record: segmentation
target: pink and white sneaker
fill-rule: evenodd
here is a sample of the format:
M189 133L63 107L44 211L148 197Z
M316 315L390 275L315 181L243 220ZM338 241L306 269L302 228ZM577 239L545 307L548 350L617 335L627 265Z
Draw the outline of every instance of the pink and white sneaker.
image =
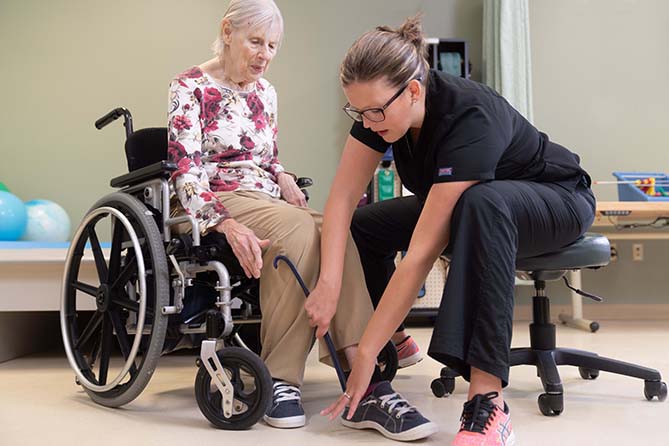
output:
M398 356L398 369L408 367L421 361L423 357L418 345L411 336L407 336L403 341L396 345L397 354Z
M497 392L490 392L484 395L476 394L471 400L464 403L460 429L453 442L452 446L513 446L515 442L515 436L512 429L508 405L504 402L504 410L491 401L499 396Z

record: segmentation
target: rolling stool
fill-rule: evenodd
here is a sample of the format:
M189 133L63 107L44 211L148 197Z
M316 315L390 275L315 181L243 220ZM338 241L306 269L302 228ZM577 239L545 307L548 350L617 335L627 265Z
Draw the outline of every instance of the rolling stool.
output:
M582 379L597 379L600 370L637 378L644 380L644 395L649 402L655 398L663 402L667 396L667 387L657 370L603 357L592 352L556 347L556 334L555 326L550 320L550 306L549 299L545 292L545 282L564 278L568 287L582 295L601 302L600 297L572 288L564 277L567 271L588 268L595 269L607 265L610 259L610 246L607 238L598 234L587 234L570 245L557 252L529 258L516 260L516 268L520 275L533 280L536 292L533 298L533 321L530 325L530 347L511 349L510 365L535 365L545 392L538 397L538 405L542 414L548 416L559 415L563 410L563 388L557 367L559 365L570 365L578 367ZM435 396L442 397L453 392L458 373L445 366L441 371L440 376L432 382L431 388Z

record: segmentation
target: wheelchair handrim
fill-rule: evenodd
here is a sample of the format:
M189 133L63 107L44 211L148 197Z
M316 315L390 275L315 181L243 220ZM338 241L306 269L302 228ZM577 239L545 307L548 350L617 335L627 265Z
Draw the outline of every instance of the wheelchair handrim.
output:
M145 268L143 256L139 255L135 256L137 262L139 289L139 309L137 317L137 329L129 355L121 371L114 380L107 384L101 385L92 383L81 371L72 350L69 329L66 318L66 306L68 279L70 272L72 258L76 248L75 244L70 244L66 258L66 267L64 272L62 289L60 313L61 332L68 362L82 385L93 392L104 392L114 389L128 373L133 364L140 346L145 321L146 305L146 291ZM141 245L133 227L127 217L115 208L105 206L92 210L84 219L73 236L73 240L78 240L82 233L91 221L100 215L112 215L123 224L131 240L135 252L141 253Z

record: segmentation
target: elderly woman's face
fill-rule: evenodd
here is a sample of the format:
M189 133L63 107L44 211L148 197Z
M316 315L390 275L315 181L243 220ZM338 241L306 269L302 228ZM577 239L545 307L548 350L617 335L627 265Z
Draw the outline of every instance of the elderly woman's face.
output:
M229 44L230 50L229 55L231 62L230 66L233 72L231 73L237 82L254 82L263 76L277 51L281 35L281 31L279 25L272 25L272 26L238 29L231 32L229 36Z

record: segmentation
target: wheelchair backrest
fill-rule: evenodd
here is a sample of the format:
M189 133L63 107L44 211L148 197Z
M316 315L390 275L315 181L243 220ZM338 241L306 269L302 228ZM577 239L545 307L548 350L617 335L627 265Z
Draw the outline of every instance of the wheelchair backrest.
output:
M156 127L154 128L146 128L135 131L126 139L125 146L125 151L127 160L128 168L130 172L155 163L167 159L167 143L168 141L167 128L163 127Z

